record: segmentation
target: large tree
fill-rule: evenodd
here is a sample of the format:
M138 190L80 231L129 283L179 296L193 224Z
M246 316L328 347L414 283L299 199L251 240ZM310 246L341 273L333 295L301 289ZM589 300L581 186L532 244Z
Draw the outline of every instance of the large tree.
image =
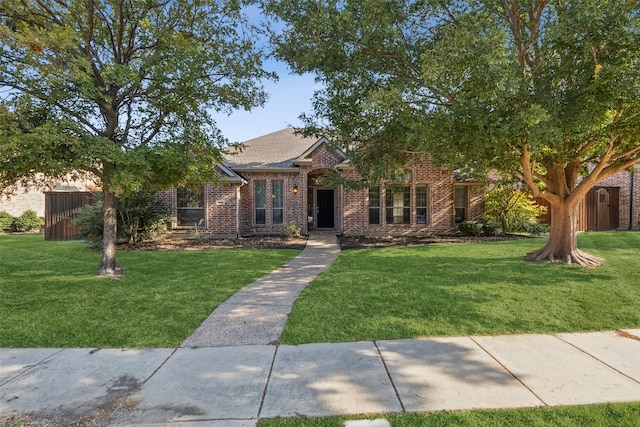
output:
M242 2L234 0L0 0L0 84L5 94L0 110L0 187L9 192L17 183L27 186L41 183L40 177L56 178L71 173L89 172L98 178L102 188L104 208L104 242L98 275L117 274L115 192L128 192L142 187L159 189L188 183L199 184L215 177L215 166L220 160L220 153L227 142L216 127L212 114L239 108L249 109L264 103L266 96L259 81L273 76L263 70L259 31L244 16Z
M577 249L577 206L596 183L640 161L640 6L638 1L600 0L412 0L402 1L370 0L322 1L286 0L267 3L267 10L284 22L284 31L274 39L278 54L298 72L313 72L326 88L315 94L315 116L307 116L309 132L325 133L342 145L366 179L382 178L416 152L428 152L441 164L494 170L522 179L534 194L549 201L552 221L548 244L525 257L532 260L556 260L594 267L603 261Z

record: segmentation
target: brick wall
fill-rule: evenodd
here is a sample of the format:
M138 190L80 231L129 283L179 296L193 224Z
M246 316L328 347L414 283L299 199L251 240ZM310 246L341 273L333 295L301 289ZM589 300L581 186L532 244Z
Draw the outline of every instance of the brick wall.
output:
M242 186L240 193L240 234L279 234L283 233L283 225L291 221L303 226L305 215L303 209L303 183L300 172L274 172L270 173L260 172L258 173L243 173L243 177L250 182L246 185ZM255 217L253 207L254 187L256 180L266 180L266 186L267 201L266 212L266 224L255 224ZM272 224L272 204L269 196L272 194L272 182L275 180L283 180L284 203L283 224ZM296 185L298 188L298 195L294 194L293 190Z
M237 234L236 229L236 190L239 184L232 184L222 185L218 187L208 183L204 188L204 212L205 220L203 229L198 229L199 232L219 236L232 236ZM172 224L172 229L179 229L187 231L195 228L193 227L178 227L177 222L177 193L175 188L157 193L156 197L166 205L173 219Z
M453 175L452 171L436 167L427 156L420 156L406 168L411 171L410 180L401 184L410 187L411 198L410 213L410 224L386 224L385 199L386 190L383 184L381 191L381 200L380 225L369 224L369 209L368 190L344 191L344 226L343 230L345 234L405 234L428 233L440 234L454 231L453 218ZM428 201L427 224L416 224L416 204L415 191L416 187L427 185ZM353 178L357 177L356 172L348 169L345 174ZM477 197L474 192L474 209L476 209Z

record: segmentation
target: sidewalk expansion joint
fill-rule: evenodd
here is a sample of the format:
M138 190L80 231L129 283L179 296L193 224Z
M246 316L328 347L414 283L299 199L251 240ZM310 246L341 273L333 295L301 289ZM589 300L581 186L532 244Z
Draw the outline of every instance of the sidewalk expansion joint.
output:
M273 371L274 366L280 344L275 344L275 348L273 356L269 370L266 383L262 394L256 418L259 419L263 408L265 399Z
M374 345L382 363L388 378L392 386L397 399L400 405L402 413L406 413L406 410L399 393L397 388L394 382L387 365L381 352L378 346L377 341L373 341L373 345Z
M587 351L579 347L557 335L552 334L552 336L565 343L576 349L586 355L590 357L600 363L606 366L612 370L640 385L640 381L633 377L626 374L613 366L593 355Z
M148 378L147 378L140 384L139 389L142 389L147 383L169 360L181 347L177 346L179 347L174 348L172 352L166 358L149 376Z
M471 336L467 337L478 346L482 350L488 355L524 387L546 407L550 405L545 401L543 400L541 396L540 396L520 378L513 372L509 369L497 358L489 351L485 348Z

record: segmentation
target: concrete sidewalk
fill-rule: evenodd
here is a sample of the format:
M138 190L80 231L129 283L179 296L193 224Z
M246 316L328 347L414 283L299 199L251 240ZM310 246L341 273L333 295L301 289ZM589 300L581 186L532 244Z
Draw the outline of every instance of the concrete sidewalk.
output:
M620 331L571 334L462 337L303 345L260 345L202 348L152 349L0 349L0 418L21 415L49 421L54 425L83 420L98 425L254 426L260 418L414 412L484 408L507 408L566 405L640 400L640 329Z

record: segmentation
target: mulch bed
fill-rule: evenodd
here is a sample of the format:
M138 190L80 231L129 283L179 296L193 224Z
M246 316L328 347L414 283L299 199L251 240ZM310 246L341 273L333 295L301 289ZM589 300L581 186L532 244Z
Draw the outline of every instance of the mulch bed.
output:
M279 236L248 236L237 238L190 238L174 237L149 241L144 241L133 245L123 244L118 246L118 250L162 251L163 250L206 250L228 248L273 249L304 249L307 240L306 236L297 237Z
M486 242L512 240L522 237L502 236L476 236L472 237L468 236L448 235L405 235L401 236L343 236L339 237L339 242L342 250L348 249L365 248L374 248L398 246L409 246L439 243L455 243Z
M279 236L247 236L238 238L188 238L174 237L150 241L144 241L133 245L123 244L118 246L118 250L158 251L167 250L196 250L230 248L273 249L304 249L307 240L306 236L297 237ZM468 237L452 235L427 235L423 236L337 236L341 249L392 247L390 246L408 246L438 243L477 242L512 240L517 237L494 236L490 237L481 236L475 237Z

